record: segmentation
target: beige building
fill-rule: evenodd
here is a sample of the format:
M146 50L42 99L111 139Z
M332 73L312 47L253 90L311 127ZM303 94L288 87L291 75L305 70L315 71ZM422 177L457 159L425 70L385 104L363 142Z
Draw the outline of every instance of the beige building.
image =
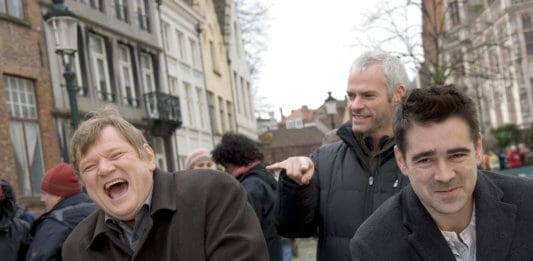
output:
M233 95L231 87L231 80L228 62L227 52L218 22L214 4L212 0L196 0L193 5L205 19L205 23L200 27L200 46L204 71L207 96L208 109L214 141L215 144L219 142L223 133L236 130L234 110Z
M246 136L254 140L258 140L257 125L254 109L253 98L253 93L250 74L250 67L247 61L242 39L240 26L237 15L235 0L214 0L216 11L222 35L227 52L231 81L231 86L233 95L237 132Z

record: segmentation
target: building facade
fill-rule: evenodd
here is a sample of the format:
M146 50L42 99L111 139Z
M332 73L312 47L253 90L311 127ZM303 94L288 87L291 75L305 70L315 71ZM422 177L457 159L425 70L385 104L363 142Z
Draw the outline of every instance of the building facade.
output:
M180 129L175 132L173 139L173 149L176 155L175 164L179 169L183 169L186 157L194 150L198 148L204 148L210 150L214 147L211 129L211 123L209 119L207 93L205 86L204 71L200 46L199 33L200 28L205 24L205 20L193 6L190 2L182 1L176 1L164 0L160 6L161 20L161 40L165 51L161 60L162 68L165 68L165 78L171 94L180 97L180 101L183 123Z
M12 184L19 199L26 200L38 199L40 192L40 183L45 170L56 164L60 159L57 130L50 112L54 103L50 78L46 42L43 36L43 24L40 9L37 1L6 0L0 2L0 144L2 148L0 152L0 160L1 178L6 180Z
M217 15L224 43L227 52L231 81L231 88L233 95L237 132L246 136L253 140L258 140L257 125L254 109L253 98L253 92L251 84L250 69L247 61L242 39L240 26L237 15L237 8L234 0L214 0Z
M450 67L450 76L447 81L456 83L465 86L465 90L477 103L482 132L488 133L492 129L506 124L513 123L523 127L529 127L533 120L533 115L530 111L533 107L533 45L529 39L533 39L533 25L531 18L533 14L533 1L527 0L493 0L487 1L425 0L426 6L435 5L439 7L434 13L443 17L442 30L437 27L441 34L441 45L440 51ZM438 51L430 48L429 41L425 41L426 54L433 52L434 56ZM428 23L426 19L425 28Z
M77 99L79 110L82 116L88 112L109 104L117 108L126 119L144 131L146 137L155 150L157 163L160 168L172 170L176 169L172 147L172 139L174 131L181 123L181 115L179 109L179 97L171 95L169 89L162 80L164 75L160 63L162 48L157 38L160 28L156 13L157 6L155 1L143 0L128 1L124 0L105 1L101 0L75 0L66 2L66 6L75 13L79 21L78 30L78 50L75 55L73 68L76 74L76 84L78 88ZM64 68L61 57L55 54L52 28L44 27L47 41L47 52L50 58L51 81L54 97L54 107L52 111L59 134L59 143L64 161L68 161L68 143L73 131L70 126L70 108L68 95L63 76ZM40 1L43 14L49 7L51 1Z
M231 79L226 48L221 32L216 13L214 2L211 0L193 0L193 7L205 18L205 22L200 29L200 43L207 95L208 113L210 120L214 140L214 144L218 143L225 132L234 132L236 129L235 111L231 86Z

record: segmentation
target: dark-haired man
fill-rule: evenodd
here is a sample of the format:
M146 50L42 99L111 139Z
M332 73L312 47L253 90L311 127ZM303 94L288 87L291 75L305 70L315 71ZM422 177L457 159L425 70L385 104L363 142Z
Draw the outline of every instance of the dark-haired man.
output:
M351 241L350 247L353 260L519 260L533 260L533 209L530 205L530 200L533 196L533 180L497 174L478 170L477 165L481 162L483 149L474 101L452 85L432 87L414 90L400 106L395 116L393 125L396 142L395 156L402 173L410 178L410 185L386 202L362 224Z

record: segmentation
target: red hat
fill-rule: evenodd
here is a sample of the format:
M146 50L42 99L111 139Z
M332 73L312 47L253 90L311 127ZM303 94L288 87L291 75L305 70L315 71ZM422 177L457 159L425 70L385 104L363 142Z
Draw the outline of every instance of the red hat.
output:
M70 165L65 163L59 163L59 164L48 170L45 174L42 179L41 186L41 190L49 194L50 194L62 197L67 197L77 193L81 192L81 186L74 174Z

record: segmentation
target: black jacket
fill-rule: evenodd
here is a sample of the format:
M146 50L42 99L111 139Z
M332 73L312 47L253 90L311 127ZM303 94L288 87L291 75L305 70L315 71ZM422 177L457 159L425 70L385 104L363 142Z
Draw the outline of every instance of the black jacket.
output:
M476 260L490 261L513 260L533 260L533 209L530 202L533 197L533 180L481 171L479 171L476 186L474 192L475 208L476 250ZM444 260L454 261L455 259L444 237L410 186L385 203L362 225L355 235L350 244L353 260L370 260L374 261L387 260Z
M237 178L246 190L248 201L254 210L260 222L263 233L269 250L270 260L273 261L282 261L281 243L281 239L277 233L274 220L274 207L277 188L277 184L273 176L268 172L263 164L259 164Z
M331 144L325 145L316 150L311 157L315 166L315 171L310 184L305 186L300 186L288 178L283 170L280 176L278 202L276 206L277 226L280 235L286 237L308 237L318 234L317 260L350 260L349 242L360 225L378 206L408 183L408 179L402 175L395 162L393 150L393 138L383 139L380 152L375 156L369 156L366 148L361 148L355 137L351 128L351 123L346 123L336 133L343 140Z
M4 193L4 198L0 203L0 259L7 261L24 260L26 250L29 243L29 224L21 219L16 217L16 212L17 210L15 196L11 186L4 180L0 180L0 187L1 185Z
M63 199L48 212L42 215L32 224L30 232L32 236L32 240L26 256L26 260L61 260L61 248L66 238L78 223L90 214L96 210L96 205L89 199L85 193L78 193Z

